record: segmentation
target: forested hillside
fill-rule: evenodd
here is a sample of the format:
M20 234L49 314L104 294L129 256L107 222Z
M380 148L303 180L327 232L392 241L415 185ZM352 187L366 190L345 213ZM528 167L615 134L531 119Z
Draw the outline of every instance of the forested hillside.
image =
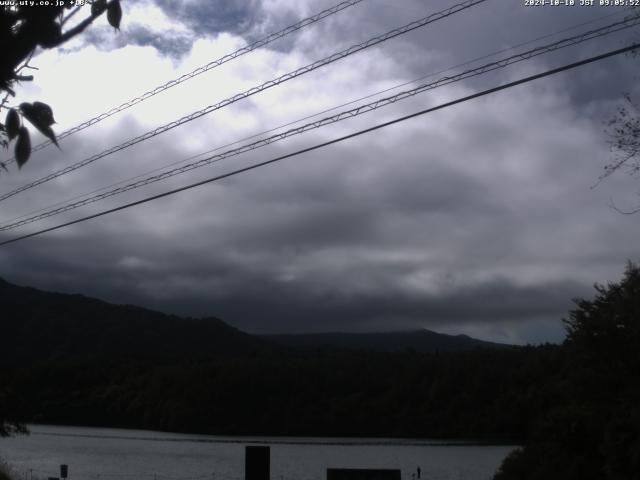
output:
M1 320L3 343L0 353L0 360L3 365L28 365L43 361L75 361L97 359L148 359L152 358L173 359L199 359L230 355L245 355L258 350L273 348L268 342L242 332L215 318L183 318L129 305L116 305L80 295L71 295L47 292L31 288L17 286L0 279L0 303L2 310Z
M448 354L339 352L288 354L258 354L244 358L224 358L202 362L165 362L124 360L106 365L101 362L57 361L4 370L3 377L19 394L29 420L46 423L115 426L221 434L435 437L462 438L524 438L538 413L561 400L564 394L558 384L549 382L549 375L562 376L557 370L564 354L558 346Z
M537 388L549 371L556 372L562 354L558 347L491 349L496 345L461 336L447 336L428 331L362 335L334 334L317 336L255 337L239 331L214 318L199 319L181 318L137 307L114 305L87 297L44 292L0 281L0 295L5 313L1 319L5 345L0 354L0 375L25 421L130 427L229 434L424 436L452 437L521 438L528 429L528 422L539 406L554 401L559 392Z
M388 352L408 350L425 353L438 351L443 352L465 351L481 348L495 348L508 347L508 345L483 341L464 335L447 335L424 329L423 330L398 332L360 333L344 333L338 332L332 333L268 335L262 336L271 342L300 349L338 348L356 350L367 350L383 352Z
M438 350L426 353L410 349L387 351L335 347L289 348L238 331L215 319L181 319L133 307L119 307L83 297L57 295L1 284L2 301L10 315L2 317L3 349L0 358L0 418L47 423L125 427L217 434L335 436L428 437L518 442L526 445L509 456L496 476L497 480L582 479L635 479L640 471L640 291L640 269L631 263L622 282L598 287L594 300L580 300L566 321L568 337L563 345L481 348L452 352ZM120 345L111 343L122 336Z

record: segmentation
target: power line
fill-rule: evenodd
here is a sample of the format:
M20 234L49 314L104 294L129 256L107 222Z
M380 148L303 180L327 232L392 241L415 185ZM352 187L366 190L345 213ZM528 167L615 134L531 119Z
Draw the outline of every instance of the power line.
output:
M117 186L173 166L179 165L202 156L254 139L324 114L359 102L418 82L437 75L448 72L509 51L549 38L568 31L574 30L583 26L595 23L611 17L620 15L633 10L633 6L629 8L592 19L588 21L573 25L551 33L543 35L527 41L451 66L396 85L343 103L315 113L268 129L216 147L205 151L142 173L90 191L20 215L7 220L7 222L13 222L45 211L72 201L87 197Z
M331 55L306 66L300 68L226 99L185 116L102 152L92 156L4 194L0 195L0 201L5 200L19 193L37 186L76 170L107 156L154 137L188 122L270 88L366 49L417 29L457 13L487 0L467 0L446 9L400 27Z
M61 140L82 130L98 123L115 114L125 110L166 90L235 59L267 45L299 30L309 26L343 10L360 3L365 0L345 0L312 16L303 19L296 23L256 41L229 54L225 55L175 79L171 80L121 104L82 123L59 134L56 140ZM33 152L41 150L52 144L49 139L31 148ZM14 156L4 163L8 164L15 161Z
M589 31L492 62L476 68L467 70L456 75L446 77L382 99L306 124L206 158L139 180L127 184L59 207L49 209L35 215L0 226L0 231L6 231L84 206L135 189L235 156L254 150L302 133L367 113L436 88L480 75L557 50L582 43L586 41L629 28L640 23L640 15L593 30Z
M484 96L552 75L637 49L640 47L640 42L632 45L549 70L495 87L398 118L325 142L239 169L149 197L68 222L34 232L9 240L0 243L2 246L26 239L123 210L217 181L268 165L293 157L319 149L387 127L407 120L462 103Z

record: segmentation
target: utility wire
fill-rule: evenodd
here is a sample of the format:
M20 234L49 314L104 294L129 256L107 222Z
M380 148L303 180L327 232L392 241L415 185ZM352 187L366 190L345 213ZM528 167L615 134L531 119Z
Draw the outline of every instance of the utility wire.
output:
M341 137L258 163L165 192L81 218L4 241L0 243L0 247L9 244L103 216L172 195L265 166L293 157L335 144L414 118L494 93L539 79L634 50L640 47L640 42L632 45L549 70L514 81L426 109L349 134Z
M435 72L430 73L409 81L369 94L312 114L251 135L188 157L164 165L142 173L78 195L6 220L8 222L13 222L79 199L84 198L143 177L215 152L268 134L324 114L389 92L421 81L477 62L536 42L545 39L588 25L598 22L611 17L620 15L634 8L630 8L605 15L577 24L565 28L482 56Z
M367 113L436 88L480 75L557 50L582 43L586 41L629 28L640 23L640 15L609 25L539 47L450 76L396 94L301 126L291 129L221 153L209 156L198 161L168 170L89 197L18 220L0 226L0 231L6 231L87 205L141 187L235 156L254 150L302 133Z
M345 0L312 16L303 19L296 23L256 41L229 54L225 55L175 79L171 80L121 104L82 123L57 135L58 141L96 124L113 115L129 108L168 89L224 64L241 56L263 47L277 40L315 23L365 0ZM31 148L32 152L41 150L52 144L49 139ZM5 164L15 163L15 157L11 157Z
M226 99L218 103L211 105L125 142L67 167L52 173L0 196L0 201L5 200L19 193L37 186L76 170L111 154L118 152L143 141L147 140L190 121L194 120L207 114L297 77L305 74L363 50L455 14L487 0L467 0L446 9L400 27L334 54L300 68Z

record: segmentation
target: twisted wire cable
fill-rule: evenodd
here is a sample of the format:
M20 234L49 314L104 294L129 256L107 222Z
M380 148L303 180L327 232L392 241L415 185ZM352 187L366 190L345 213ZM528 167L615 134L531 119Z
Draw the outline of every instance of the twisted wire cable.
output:
M244 167L171 190L74 220L0 242L0 247L67 227L163 198L253 170L332 145L357 137L430 113L450 107L542 78L625 53L636 50L640 47L640 43L635 43L626 47L614 50L579 61L516 80L503 85L498 86L422 110L382 123L290 153Z
M349 101L283 124L213 148L197 154L170 163L139 174L70 198L65 199L45 207L36 209L6 220L7 223L22 219L72 201L86 197L134 180L198 158L203 156L262 136L302 122L350 105L411 85L431 77L473 64L481 60L487 59L506 52L515 50L521 47L588 25L598 22L604 19L623 14L633 10L633 6L624 10L601 16L591 20L570 26L561 30L532 39L455 65L396 85Z
M152 89L86 121L57 135L58 141L83 130L162 92L237 58L269 44L286 36L311 25L354 5L360 3L365 0L345 0L312 16L306 18L277 32L271 34L233 52L199 67L192 71ZM49 139L31 148L32 152L41 150L54 143ZM11 157L4 165L15 162L15 157Z
M47 182L85 166L107 156L125 149L154 137L179 126L268 89L337 61L361 51L455 14L488 0L467 0L458 4L375 37L317 61L276 78L219 102L192 113L97 154L17 188L7 193L0 195L1 202L17 194Z
M575 45L638 25L640 21L640 14L612 24L542 46L453 75L440 78L440 79L352 109L324 118L218 154L212 155L202 159L119 187L75 202L70 203L18 221L0 226L0 231L9 230L59 214L138 188L232 157L266 146L278 141L373 111L436 88L503 68L548 53Z

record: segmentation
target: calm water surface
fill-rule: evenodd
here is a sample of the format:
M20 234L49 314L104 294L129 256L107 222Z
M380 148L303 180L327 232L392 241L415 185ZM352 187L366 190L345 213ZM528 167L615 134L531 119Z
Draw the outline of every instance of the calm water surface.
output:
M31 435L0 440L0 457L11 464L20 478L26 480L59 476L59 464L69 464L69 480L235 480L242 480L244 476L244 445L269 445L271 449L271 480L325 480L327 467L373 468L401 468L403 480L411 480L418 466L422 469L422 480L489 480L503 459L514 447L447 443L436 441L424 441L389 439L373 439L226 437L177 434L160 432L74 427L45 426L31 426Z

